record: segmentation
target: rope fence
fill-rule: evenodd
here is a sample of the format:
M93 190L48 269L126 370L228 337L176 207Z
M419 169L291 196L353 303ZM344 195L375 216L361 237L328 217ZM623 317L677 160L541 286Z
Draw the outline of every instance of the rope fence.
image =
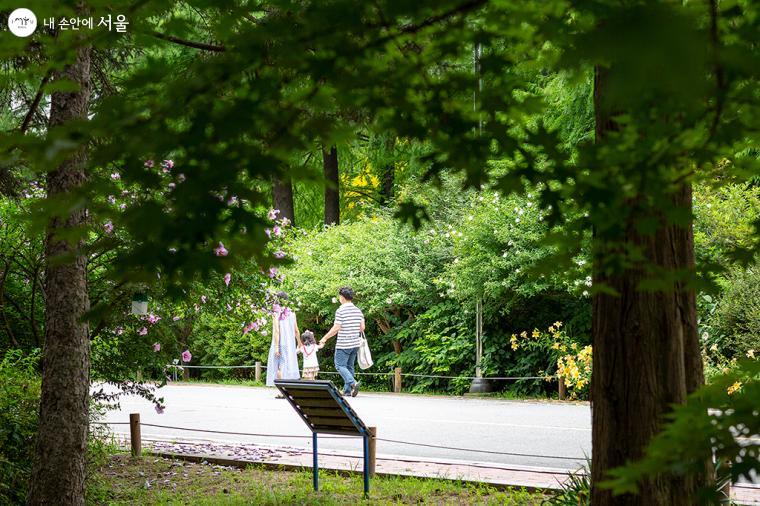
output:
M393 377L393 392L398 393L402 392L402 377L433 379L466 380L479 379L497 381L528 381L543 380L547 381L558 380L559 399L563 401L566 397L566 386L563 378L556 375L534 376L462 376L430 374L404 373L400 367L396 367L394 370L382 373L358 372L354 376L368 376ZM175 382L177 379L177 371L185 369L255 369L255 381L262 381L262 372L268 368L259 361L252 365L190 365L170 364L165 367L173 370L173 375ZM320 375L340 375L334 371L320 371Z
M130 425L130 436L133 453L139 453L141 446L141 433L140 426L191 432L254 437L300 439L312 439L312 436L253 433L192 428L145 423L140 423L139 414L130 414L130 422L92 422L93 424L106 426L125 425ZM521 453L446 446L424 443L374 437L376 441L419 447L464 452L528 458L535 458L584 462L587 457L578 457ZM324 439L344 439L357 438L362 436L323 436Z

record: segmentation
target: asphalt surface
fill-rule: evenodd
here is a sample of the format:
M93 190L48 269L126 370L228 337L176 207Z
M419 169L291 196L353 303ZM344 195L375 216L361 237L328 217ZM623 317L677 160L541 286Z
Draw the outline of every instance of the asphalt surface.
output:
M358 397L349 400L350 404L367 425L377 427L377 456L427 460L496 463L503 465L577 470L591 451L591 418L588 404L518 401L492 399L361 392ZM310 432L286 400L275 399L276 389L217 385L189 384L171 384L158 391L167 404L164 413L159 415L150 403L140 397L122 397L119 410L107 412L103 422L128 422L130 413L140 413L142 423L230 432L303 436L298 438L252 436L195 432L143 426L142 437L177 441L204 440L311 448ZM320 437L320 448L357 455L362 449L361 439ZM498 453L484 453L387 442L381 439L385 439ZM113 425L113 432L127 434L129 429L127 425Z

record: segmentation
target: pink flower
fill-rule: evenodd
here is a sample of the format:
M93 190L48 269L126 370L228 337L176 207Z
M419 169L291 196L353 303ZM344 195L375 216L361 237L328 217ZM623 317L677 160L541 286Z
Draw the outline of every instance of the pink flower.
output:
M155 411L159 414L163 414L165 408L162 406L158 404L156 404L155 407Z
M282 234L282 230L280 226L276 225L275 225L272 230L272 232L276 237L280 237Z
M178 182L182 183L183 182L187 179L183 173L179 173L177 177Z
M283 217L285 218L282 218L281 222L280 222L282 226L287 227L291 223L289 219L287 217Z
M277 216L280 212L278 209L271 209L268 213L268 218L271 220L275 220Z
M119 173L115 172L110 175L111 179L116 181L121 179L121 177Z
M200 299L202 301L200 302L205 304L207 300L207 297L204 295L202 295Z
M201 309L200 308L198 304L194 304L194 308L195 312L197 312Z
M176 184L172 182L169 182L167 186L169 190L174 190L176 188Z
M153 345L153 348L154 352L160 352L161 348L161 344L157 342L156 341Z
M116 199L113 195L109 195L107 198L107 200L111 205L116 204Z
M149 168L153 168L154 166L154 161L152 160L148 160L144 162L144 167Z
M227 302L226 307L227 311L231 311L232 310L232 306L228 303Z
M118 206L120 210L124 210L126 208L126 204L124 203L120 203L122 204L118 204L120 205Z
M265 234L266 234L268 238L271 238L271 230L269 229L265 229Z
M224 246L222 242L219 242L217 247L214 250L214 251L217 257L218 256L223 257L228 255L228 251Z
M243 335L247 335L250 331L254 329L254 322L250 322L244 327L243 331Z
M280 250L275 252L274 255L275 258L280 259L284 258L286 255L286 253L285 252Z
M268 276L273 279L276 277L278 271L277 268L273 267L270 267L269 269Z
M229 286L231 281L231 275L230 273L226 273L224 276L224 282L226 286Z
M168 173L174 166L174 162L171 160L164 160L162 163L162 172L164 173Z
M238 197L234 195L233 194L227 202L227 203L228 206L232 206L236 204L238 200Z
M148 329L146 327L142 327L138 332L139 335L143 336L147 334L148 333Z
M113 230L113 225L111 221L110 220L106 222L103 227L105 231L107 234L111 234Z
M250 324L252 329L257 331L259 330L259 326L258 322L253 322Z
M115 329L116 336L117 335L122 335L124 330L123 327L119 326Z
M181 357L183 362L190 362L192 358L192 356L189 350L186 350L182 352Z
M181 317L179 316L173 316L172 319L173 321L177 321L181 319Z
M148 315L147 319L150 324L153 325L162 319L158 316L151 313L152 314Z

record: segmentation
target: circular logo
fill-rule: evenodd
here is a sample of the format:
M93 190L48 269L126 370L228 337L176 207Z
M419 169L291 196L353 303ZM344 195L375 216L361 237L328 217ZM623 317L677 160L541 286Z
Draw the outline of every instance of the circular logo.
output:
M31 10L24 8L18 8L11 13L8 19L8 25L11 32L18 37L26 37L32 34L36 30L37 24L37 19L35 15Z

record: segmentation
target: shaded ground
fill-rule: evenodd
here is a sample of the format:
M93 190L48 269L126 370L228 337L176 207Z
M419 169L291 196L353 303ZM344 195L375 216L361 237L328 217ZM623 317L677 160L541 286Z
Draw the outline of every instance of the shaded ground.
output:
M217 504L296 505L353 505L358 503L376 505L397 504L464 505L540 505L545 497L520 490L500 491L492 487L439 480L429 480L413 478L373 478L370 500L362 503L362 482L359 476L346 477L326 472L321 473L321 489L319 493L312 492L311 472L273 471L254 466L244 470L205 463L199 464L155 457L150 455L135 460L125 454L116 454L109 459L96 472L88 493L88 504L139 504L143 505L162 504L184 504L213 505Z

